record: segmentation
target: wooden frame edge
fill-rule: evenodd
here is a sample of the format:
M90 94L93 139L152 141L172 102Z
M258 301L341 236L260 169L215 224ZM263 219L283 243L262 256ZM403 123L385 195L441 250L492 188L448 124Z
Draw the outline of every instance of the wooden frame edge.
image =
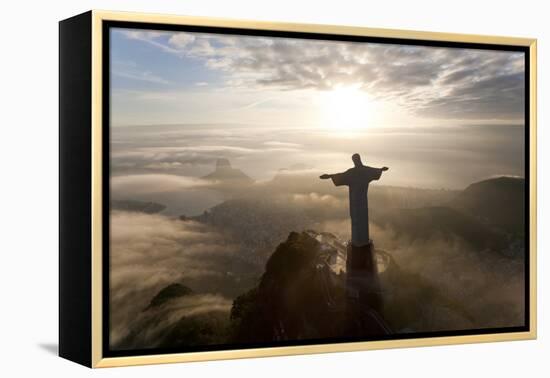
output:
M102 289L103 285L102 264L103 255L102 240L102 127L102 18L98 16L97 11L92 11L92 109L91 127L92 131L92 244L91 259L92 297L92 354L91 359L92 367L97 366L102 358L102 339L103 333L102 310Z
M184 362L194 362L214 360L313 354L318 353L345 352L412 347L440 346L445 345L526 340L533 340L537 338L537 291L536 258L537 232L536 228L537 222L537 139L537 96L537 40L533 38L525 38L388 29L315 24L303 24L217 18L92 10L92 195L92 367L96 368ZM226 27L233 28L289 31L343 35L371 36L375 37L454 42L524 46L529 47L530 63L530 105L529 110L530 132L530 236L530 278L530 330L526 332L503 333L377 341L353 342L347 343L231 350L103 358L102 351L103 326L102 321L102 147L102 21L120 21Z
M419 347L466 344L508 341L515 341L535 339L535 335L530 332L518 332L516 333L458 336L380 341L371 341L335 344L324 344L304 346L279 347L220 351L184 353L105 358L100 360L94 367L100 368L109 367L114 367L185 362L199 362L203 361L282 356L316 354L339 352L350 352L372 350Z
M530 100L529 109L530 131L529 129L530 149L530 164L529 168L530 176L530 191L529 195L530 205L530 228L529 243L530 249L529 253L530 269L529 275L530 285L530 331L536 340L537 334L537 40L533 39L529 45L530 65L530 79L529 77L530 89L529 98Z
M373 28L358 26L350 26L308 23L295 23L268 21L261 21L246 19L239 19L159 14L94 10L94 15L102 20L155 23L166 24L179 24L248 29L254 29L295 32L318 33L341 35L371 36L378 37L453 42L458 42L526 46L530 46L536 41L534 38L514 37L454 33L382 28Z

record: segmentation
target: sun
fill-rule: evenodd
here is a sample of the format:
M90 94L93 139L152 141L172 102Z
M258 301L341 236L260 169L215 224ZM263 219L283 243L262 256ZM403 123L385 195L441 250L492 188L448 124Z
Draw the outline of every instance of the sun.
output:
M359 88L359 86L339 86L329 91L321 92L320 110L322 114L322 122L330 129L346 132L364 129L369 127L372 116L372 103L367 93Z

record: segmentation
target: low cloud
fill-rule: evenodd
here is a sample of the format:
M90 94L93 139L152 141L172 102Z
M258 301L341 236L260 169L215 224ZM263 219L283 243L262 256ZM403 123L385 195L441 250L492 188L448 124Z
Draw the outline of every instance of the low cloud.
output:
M308 208L322 208L334 214L339 214L347 206L348 202L346 198L339 198L332 195L326 194L321 194L314 192L306 194L293 194L291 198L290 204Z
M234 258L238 250L236 246L230 244L220 235L205 225L194 222L184 222L164 216L114 211L111 215L110 282L110 303L111 315L110 320L111 342L116 344L126 336L151 299L163 288L172 283L182 283L202 295L183 302L176 303L177 311L166 311L176 316L191 311L208 311L214 309L228 309L231 301L216 293L224 291L211 286L216 281L222 287L229 268L227 261ZM164 322L173 322L176 318L165 318Z
M467 241L455 235L443 237L435 233L428 239L412 239L396 232L390 227L381 228L371 224L371 233L377 247L390 253L400 267L407 272L418 274L431 284L438 288L439 292L465 310L471 319L461 319L464 328L483 328L523 326L525 319L525 294L524 260L520 258L513 259L496 252L474 250ZM423 327L427 331L447 330L450 323L445 318L438 318L436 309L433 309L432 316L424 319L416 327ZM452 329L456 329L457 323L451 325Z
M273 141L267 141L263 143L263 144L270 147L287 148L295 149L303 147L301 146L303 145L296 143L289 142Z
M435 233L428 239L416 239L395 231L391 226L380 227L371 223L370 230L375 247L390 254L399 267L403 274L415 274L434 287L448 301L447 305L454 307L452 312L436 307L431 308L423 303L426 298L409 298L415 306L426 307L426 314L420 317L416 323L409 325L408 331L443 331L462 328L467 329L522 326L525 320L524 304L525 298L524 261L520 258L513 259L498 253L473 249L467 241L455 235L442 236ZM349 219L334 219L322 222L317 226L317 230L336 234L343 242L351 239L350 231L351 227ZM384 296L391 298L394 293L385 291Z
M248 290L240 282L252 270L243 262L243 246L230 243L239 243L242 239L231 239L219 229L192 221L181 221L164 216L114 211L111 220L111 341L116 345L127 337L131 329L148 329L134 337L130 346L154 345L162 339L161 334L179 321L181 317L216 313L222 317L230 310L231 299ZM404 273L419 275L468 316L454 310L448 315L443 308L426 309L430 315L419 317L420 323L410 325L414 330L425 331L464 328L503 327L521 325L524 320L524 268L522 259L506 257L497 253L475 249L457 235L441 235L436 233L426 238L415 238L404 232L396 232L389 224L382 228L371 223L371 234L376 246L390 253ZM250 216L243 217L242 208L229 206L222 215L221 228L244 221L248 227L239 230L256 245L258 236L267 231L266 227L280 222L283 227L289 227L267 252L266 257L288 236L288 232L310 229L336 234L343 242L350 239L350 224L345 190L341 196L316 193L269 192L277 196L266 198L263 208L272 211L268 221L249 222ZM152 297L164 287L176 281L195 290L196 295L175 300L152 313L142 313ZM289 220L297 221L297 213L304 217L302 223L291 226ZM391 192L392 203L398 202L397 193ZM241 271L237 273L231 270L239 267ZM294 213L283 211L287 208L292 209ZM422 302L422 298L413 298L414 301ZM296 214L291 220L287 214ZM417 201L412 206L422 206Z
M376 167L389 166L390 170L384 174L380 181L373 182L371 188L382 185L440 189L462 189L475 182L480 181L499 172L503 174L522 176L524 166L523 127L496 125L411 129L368 130L350 139L336 139L329 133L313 133L306 129L289 131L281 130L259 133L252 129L221 128L217 126L192 127L182 126L127 127L115 130L111 161L112 193L114 199L152 201L166 205L165 215L198 215L208 208L228 199L223 192L223 184L213 187L212 183L199 179L215 171L217 158L228 159L232 165L257 182L253 185L249 184L239 190L240 194L255 191L264 196L283 193L317 193L321 196L328 194L341 198L347 196L347 188L335 187L330 180L319 180L319 174L343 172L352 166L351 155L354 151L360 153L365 164Z
M142 312L137 312L131 323L131 330L124 329L120 334L112 334L113 349L138 349L163 347L162 343L173 336L174 329L185 319L190 320L182 328L195 326L197 319L201 320L201 326L205 328L209 326L208 319L212 317L223 320L228 320L232 301L219 295L205 294L198 294L172 299L167 303L157 308ZM208 340L187 340L183 338L178 342L181 344L208 343ZM222 339L224 335L221 331L219 335L211 335L215 339ZM220 331L215 328L214 332Z
M137 195L145 194L160 193L180 191L207 185L206 182L197 178L165 174L143 174L141 175L115 176L111 178L111 189L114 196L124 196L131 197Z

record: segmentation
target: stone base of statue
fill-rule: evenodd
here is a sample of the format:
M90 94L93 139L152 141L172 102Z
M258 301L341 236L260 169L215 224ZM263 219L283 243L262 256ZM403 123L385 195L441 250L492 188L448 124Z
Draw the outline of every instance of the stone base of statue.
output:
M346 300L348 319L352 332L356 334L370 335L385 334L389 333L389 329L381 318L380 313L382 306L382 297L381 293L374 247L371 239L368 244L363 246L357 247L350 243L347 248L346 271Z
M346 292L349 299L358 301L365 305L379 311L381 305L380 286L378 278L378 271L374 251L374 246L372 240L366 245L358 247L350 243L347 248L346 271Z

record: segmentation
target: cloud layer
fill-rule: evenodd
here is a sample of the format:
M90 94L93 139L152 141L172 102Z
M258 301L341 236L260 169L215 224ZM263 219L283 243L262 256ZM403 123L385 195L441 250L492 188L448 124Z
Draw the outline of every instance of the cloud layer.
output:
M113 194L118 199L132 199L158 202L189 215L200 213L207 208L193 205L213 206L220 199L201 178L213 172L218 158L230 159L231 164L259 183L271 181L276 175L282 189L302 185L309 192L329 195L329 184L318 179L319 174L340 172L350 167L352 153L360 152L366 165L391 167L379 185L407 186L429 188L461 189L474 182L496 175L523 175L524 143L523 127L500 125L428 128L375 129L357 133L349 137L342 137L335 133L306 129L275 129L227 127L213 125L149 126L113 129L111 169Z
M421 116L453 119L490 119L521 120L523 116L524 86L524 53L487 50L330 41L189 33L122 30L127 38L143 42L164 52L183 58L195 60L208 69L222 74L224 87L255 89L267 88L282 91L305 90L328 90L347 85L359 86L373 97L397 103L414 113ZM150 73L144 73L139 79L151 79L155 77Z
M201 311L229 309L231 301L219 295L222 290L215 285L227 281L225 277L230 268L227 262L233 259L237 250L235 245L228 244L224 238L206 226L193 222L184 222L159 215L154 215L113 211L111 215L110 282L111 342L116 344L127 335L135 320L147 306L150 300L164 287L175 282L180 282L192 288L195 292L205 294L211 292L218 294L213 296L199 297L179 303L174 315ZM163 320L169 323L178 320L174 318L167 318Z

